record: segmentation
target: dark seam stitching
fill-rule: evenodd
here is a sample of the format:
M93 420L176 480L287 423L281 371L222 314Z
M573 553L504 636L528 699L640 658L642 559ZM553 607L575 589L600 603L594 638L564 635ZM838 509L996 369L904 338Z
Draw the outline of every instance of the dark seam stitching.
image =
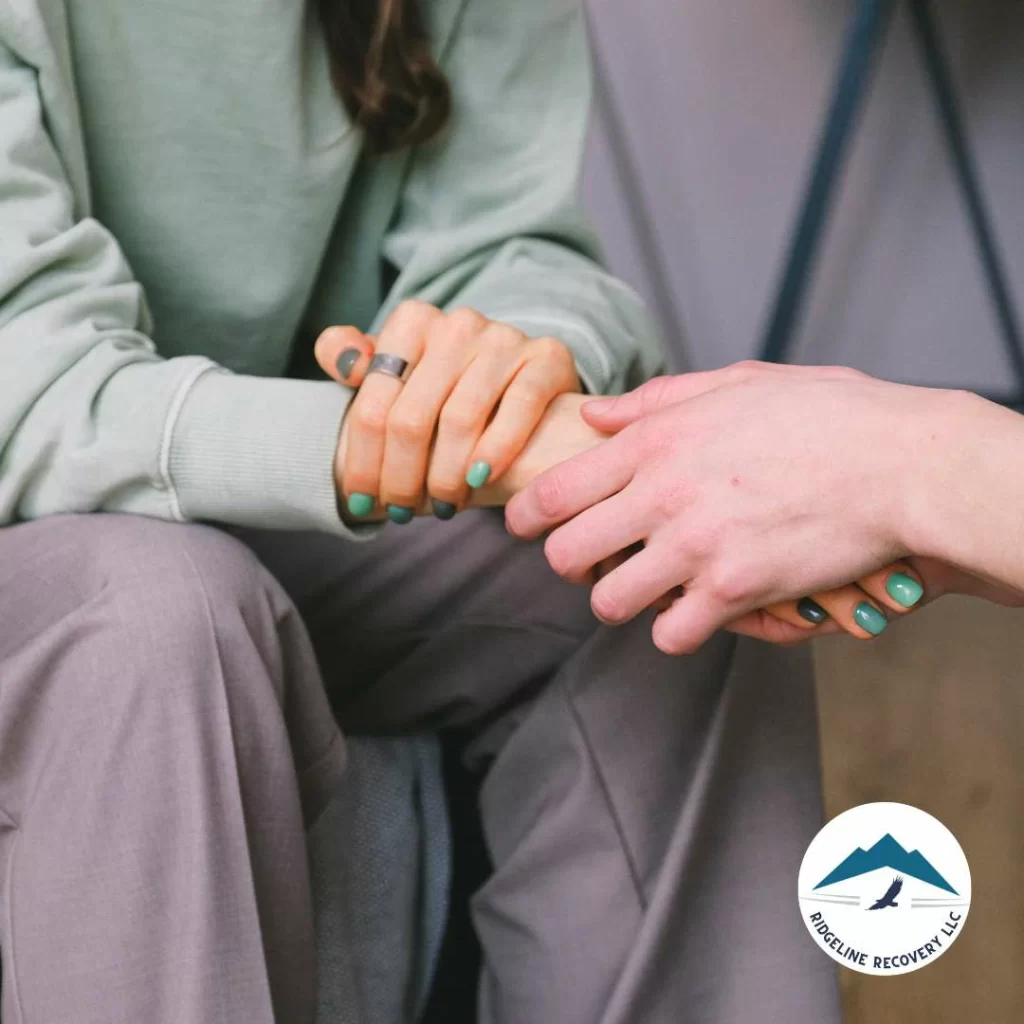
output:
M599 765L594 748L583 722L575 707L570 694L567 689L564 695L568 710L579 731L598 784L607 806L609 815L620 843L630 879L634 887L641 911L647 913L648 904L643 890L639 872L634 860L626 835L625 830L620 819L609 787Z

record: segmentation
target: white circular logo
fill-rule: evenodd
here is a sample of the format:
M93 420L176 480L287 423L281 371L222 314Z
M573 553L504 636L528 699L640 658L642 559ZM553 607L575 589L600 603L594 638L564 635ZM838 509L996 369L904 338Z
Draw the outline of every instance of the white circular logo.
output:
M955 836L938 819L915 807L897 803L871 803L852 808L826 824L809 846L800 868L798 893L802 916L814 940L835 961L856 971L874 975L904 974L922 968L944 953L963 931L971 900L971 880L968 862Z

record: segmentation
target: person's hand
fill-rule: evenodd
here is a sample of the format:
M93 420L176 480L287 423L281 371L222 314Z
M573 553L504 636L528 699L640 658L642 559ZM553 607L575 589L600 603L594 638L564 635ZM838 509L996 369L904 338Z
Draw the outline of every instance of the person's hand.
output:
M774 643L797 644L816 637L845 632L860 639L873 639L879 633L863 630L863 615L854 614L861 603L868 602L877 610L882 609L886 622L903 617L928 605L946 594L966 595L1009 607L1024 607L1024 593L1006 585L984 579L939 559L913 556L870 575L857 583L815 596L811 601L820 609L830 608L833 614L815 623L799 610L809 599L805 598L749 613L723 627L729 631ZM874 619L873 624L877 630L880 620Z
M939 596L939 586L935 580L927 591L920 573L908 560L900 560L847 585L794 600L777 603L742 616L724 627L731 631L776 643L799 643L820 636L843 632L861 640L872 640L887 630L890 620L910 614Z
M322 368L333 378L360 388L346 417L340 490L350 515L366 518L375 506L384 507L394 522L408 522L428 494L434 513L446 519L466 505L473 490L500 480L526 447L552 401L560 395L581 390L573 355L563 343L551 337L532 339L520 331L465 308L446 313L419 301L404 302L388 320L375 340L350 327L330 328L319 337L315 353ZM404 381L366 371L373 354L391 354L409 362Z
M947 424L953 437L942 437L934 424L948 421L931 406L943 393L882 382L845 368L809 368L742 364L721 371L658 379L621 398L585 403L582 415L599 430L618 433L605 444L547 472L510 503L506 516L511 532L529 538L556 527L546 543L552 568L568 579L584 579L596 563L640 543L644 548L594 586L592 602L596 614L607 623L625 622L678 586L686 592L655 620L654 635L658 647L675 654L696 649L716 628L743 621L748 613L806 595L821 595L852 580L863 580L906 554L904 474L914 459L957 457L956 422ZM803 627L774 618L791 632Z

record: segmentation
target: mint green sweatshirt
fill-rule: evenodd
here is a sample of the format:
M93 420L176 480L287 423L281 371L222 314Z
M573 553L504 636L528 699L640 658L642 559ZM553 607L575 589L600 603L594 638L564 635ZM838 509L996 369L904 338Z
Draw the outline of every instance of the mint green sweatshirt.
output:
M575 0L422 0L438 53L454 87L454 118L443 138L410 153L370 159L332 90L322 38L305 0L0 0L0 525L63 512L118 511L172 519L345 532L337 513L332 471L337 436L351 393L311 370L312 340L328 324L353 324L373 331L401 299L414 296L444 307L467 305L536 336L554 334L572 348L588 389L607 393L634 385L656 369L659 349L637 296L599 267L592 238L577 212L576 191L588 103L589 71L581 15Z

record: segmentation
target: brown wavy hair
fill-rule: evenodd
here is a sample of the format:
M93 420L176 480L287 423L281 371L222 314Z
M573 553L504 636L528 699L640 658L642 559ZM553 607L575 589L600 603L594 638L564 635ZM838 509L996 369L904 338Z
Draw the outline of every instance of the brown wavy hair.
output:
M433 55L418 0L315 0L325 35L335 88L354 123L364 131L369 148L379 154L421 144L434 137L445 126L451 111L451 94L448 81Z

